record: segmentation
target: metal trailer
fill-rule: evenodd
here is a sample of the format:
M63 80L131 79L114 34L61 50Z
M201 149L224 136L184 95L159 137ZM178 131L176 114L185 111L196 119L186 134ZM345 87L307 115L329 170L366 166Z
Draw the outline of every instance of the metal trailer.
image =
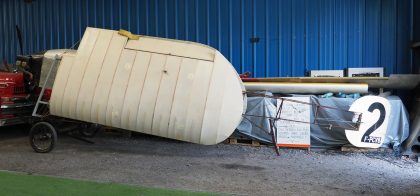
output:
M85 138L88 137L93 137L98 131L101 127L100 125L70 119L56 116L50 115L49 110L49 102L45 95L48 81L51 80L52 72L55 66L58 66L58 62L61 60L61 56L56 55L52 65L49 69L46 77L34 107L31 118L32 126L29 133L29 138L30 144L34 151L40 153L47 153L53 150L57 142L58 138L58 133L64 134L78 140L93 144L93 142Z

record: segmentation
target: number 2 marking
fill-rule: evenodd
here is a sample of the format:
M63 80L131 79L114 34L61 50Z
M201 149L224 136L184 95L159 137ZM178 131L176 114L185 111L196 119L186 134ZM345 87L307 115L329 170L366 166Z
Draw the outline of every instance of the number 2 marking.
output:
M373 105L372 103L368 109L369 112L373 112L374 110L378 109L380 113L379 115L379 119L370 127L369 128L362 137L361 140L361 142L365 142L367 137L368 139L371 133L372 134L376 129L382 125L385 119L386 113L386 112L385 108L383 104L378 102L374 102Z
M358 113L362 114L359 120L361 123L358 130L345 130L346 137L351 144L358 147L379 148L383 143L386 137L386 133L388 125L389 120L389 116L391 113L391 109L390 104L388 100L382 97L372 96L368 95L360 98L354 101L350 107L349 111Z

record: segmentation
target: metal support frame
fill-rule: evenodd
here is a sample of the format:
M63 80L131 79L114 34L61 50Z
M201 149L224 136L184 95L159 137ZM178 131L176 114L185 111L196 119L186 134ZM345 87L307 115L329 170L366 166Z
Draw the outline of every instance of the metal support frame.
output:
M276 154L279 156L280 156L279 147L277 145L277 127L275 126L276 120L272 119L269 119L270 124L270 128L271 132L270 131L272 138L272 140Z
M42 87L41 91L37 99L37 101L34 109L32 113L32 116L37 117L45 117L47 114L42 115L37 113L39 108L40 104L47 105L49 105L49 102L43 101L42 100L43 95L44 97L45 88L46 90L47 82L49 81L53 67L55 67L56 66L58 61L62 59L61 58L59 55L56 55L52 64L49 70L44 83Z

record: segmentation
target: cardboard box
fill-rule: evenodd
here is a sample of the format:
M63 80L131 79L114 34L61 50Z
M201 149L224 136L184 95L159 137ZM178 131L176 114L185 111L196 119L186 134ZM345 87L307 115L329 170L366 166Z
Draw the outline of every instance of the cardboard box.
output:
M310 72L310 76L313 77L343 77L344 75L344 74L343 70L311 70Z
M373 68L348 68L346 71L346 76L349 77L384 77L384 68L382 67L377 67Z

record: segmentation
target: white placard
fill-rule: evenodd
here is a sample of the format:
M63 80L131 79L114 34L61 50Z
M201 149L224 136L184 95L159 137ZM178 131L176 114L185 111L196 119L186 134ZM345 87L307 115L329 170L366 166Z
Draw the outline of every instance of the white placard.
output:
M280 120L276 121L277 133L277 146L282 147L290 147L309 148L310 144L310 109L311 105L309 105L310 101L310 97L287 97L286 99L277 99L277 110L281 109ZM287 100L295 100L304 103L293 102Z
M389 116L391 111L389 101L384 98L376 96L365 96L361 98L356 100L350 107L349 111L359 113L361 113L360 124L358 131L350 130L345 130L346 137L352 145L359 147L374 148L379 148L384 141L389 121Z

